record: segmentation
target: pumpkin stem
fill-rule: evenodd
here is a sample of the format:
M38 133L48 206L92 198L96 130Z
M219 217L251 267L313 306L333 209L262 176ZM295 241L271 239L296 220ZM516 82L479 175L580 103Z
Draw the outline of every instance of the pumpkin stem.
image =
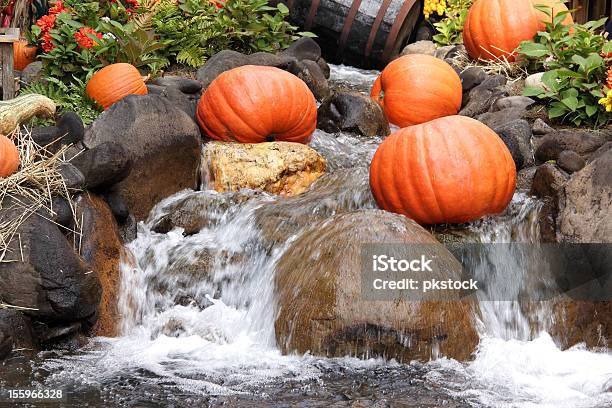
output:
M378 76L378 77L374 83L370 96L377 102L382 106L384 106L384 92L382 92L382 88L381 75ZM381 92L383 93L381 96Z

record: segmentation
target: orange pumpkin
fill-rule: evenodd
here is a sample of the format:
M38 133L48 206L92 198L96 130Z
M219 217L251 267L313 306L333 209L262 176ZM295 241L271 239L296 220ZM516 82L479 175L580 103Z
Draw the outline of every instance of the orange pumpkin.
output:
M295 76L279 68L247 65L226 71L213 80L199 101L196 114L197 120L204 134L213 139L223 141L235 141L243 143L256 143L268 141L283 141L308 143L316 127L317 109L315 98L305 83Z
M378 204L382 209L405 215L422 224L455 223L469 222L488 214L501 213L511 200L516 186L516 168L509 150L495 132L480 122L464 116L449 116L423 124L402 129L389 136L379 147L372 161L370 169L370 183L373 194Z
M531 40L538 32L545 29L544 21L552 21L552 17L534 7L538 5L551 7L553 16L562 11L568 10L561 0L476 0L469 10L465 23L463 34L464 43L469 54L473 59L496 60L505 58L511 62L515 60L515 49L524 41ZM569 13L563 23L571 26L573 20Z
M144 95L148 93L146 86L139 71L133 65L126 63L119 63L106 66L94 74L89 81L86 87L86 92L88 96L94 100L106 110L112 105L126 96L133 94L140 95Z
M0 135L0 178L4 178L9 176L15 172L18 168L20 163L19 156L19 152L17 148L13 142L4 135Z
M20 40L20 41L13 43L14 69L21 71L29 64L35 61L36 57L37 48L33 46L30 46L26 40Z
M437 118L457 114L461 106L462 96L462 85L459 76L448 63L432 56L416 54L402 56L388 64L376 81L371 92L371 97L380 103L389 121L397 126L404 127L427 122Z

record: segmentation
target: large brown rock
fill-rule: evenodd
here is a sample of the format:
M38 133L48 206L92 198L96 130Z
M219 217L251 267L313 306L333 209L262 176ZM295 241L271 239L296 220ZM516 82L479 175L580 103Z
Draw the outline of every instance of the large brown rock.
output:
M552 308L552 315L554 319L550 329L551 333L563 348L567 348L577 344L583 343L590 348L608 347L612 338L612 301L602 301L598 302L585 300L562 300L555 303Z
M120 268L121 257L124 250L120 237L117 224L110 209L104 200L99 197L89 193L83 193L76 201L76 214L81 224L81 230L80 251L83 258L100 281L102 292L97 315L97 320L94 330L95 335L111 337L117 335L117 323L120 319L117 308L121 273Z
M269 193L290 196L297 195L303 192L317 179L325 173L326 163L324 158L311 148L303 144L287 142L275 142L252 144L210 142L205 145L204 160L207 165L204 180L208 179L208 183L211 188L219 192L236 191L243 189L261 190Z
M543 242L557 242L557 225L559 212L563 205L563 194L566 183L569 179L569 175L557 166L551 163L545 163L537 168L533 177L530 194L542 199L544 204L539 214L539 225Z
M565 187L563 197L564 206L559 215L559 232L565 241L584 243L595 242L601 243L612 242L612 150L607 150L580 171L574 174Z
M197 187L201 152L200 132L195 122L183 111L175 107L170 101L157 95L136 96L132 94L115 104L101 115L86 132L84 143L86 147L90 149L107 142L112 142L122 145L132 162L130 175L113 187L121 196L132 214L139 220L145 219L152 207L162 199L184 189Z
M455 298L451 301L427 300L419 301L398 297L388 300L364 300L361 284L361 250L363 244L393 243L426 245L440 269L434 267L434 272L417 272L431 278L458 277L462 267L453 256L425 230L413 221L402 216L377 210L367 210L342 215L315 225L292 243L277 264L276 285L279 302L279 313L275 324L277 341L284 353L309 351L317 355L334 356L350 355L363 357L380 356L406 361L417 359L427 361L439 351L444 355L461 360L468 359L478 343L478 337L472 320L476 305L472 300Z

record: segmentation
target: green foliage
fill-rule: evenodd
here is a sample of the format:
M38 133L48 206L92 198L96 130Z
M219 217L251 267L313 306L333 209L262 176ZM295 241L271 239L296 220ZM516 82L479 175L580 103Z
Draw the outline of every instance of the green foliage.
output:
M300 36L312 36L312 33L296 33L296 28L286 21L289 11L285 5L280 2L277 7L269 7L266 0L227 0L220 7L208 0L180 0L177 5L169 2L159 9L153 18L152 25L162 42L168 45L165 56L183 65L198 67L204 64L207 58L224 49L231 49L246 53L262 51L272 52L285 48Z
M599 102L604 96L604 87L607 75L607 63L610 59L601 56L612 52L612 43L598 33L607 20L591 21L582 25L576 24L571 27L561 24L569 12L560 12L546 24L546 31L538 33L533 41L523 42L517 51L532 72L546 71L543 77L544 89L534 88L526 88L524 94L544 100L548 103L549 118L565 123L571 123L577 126L584 124L599 127L610 123L612 116ZM550 9L544 11L551 15Z
M76 78L69 82L64 82L56 78L49 78L47 83L34 83L23 89L19 94L29 94L34 93L44 95L53 100L57 106L57 113L60 115L68 111L76 112L82 119L85 125L91 124L99 115L102 111L95 102L88 98L85 93L86 82ZM33 124L39 126L54 124L53 118L43 121L36 118L37 122Z
M444 18L437 22L433 23L433 25L438 33L433 38L434 42L440 46L444 46L457 44L461 44L463 40L462 36L464 25L469 9L473 2L473 0L447 0Z

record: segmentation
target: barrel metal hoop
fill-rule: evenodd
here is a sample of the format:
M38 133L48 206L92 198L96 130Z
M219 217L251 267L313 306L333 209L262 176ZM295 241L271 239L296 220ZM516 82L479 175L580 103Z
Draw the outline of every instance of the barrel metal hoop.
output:
M417 0L405 0L392 26L386 41L384 49L382 56L382 62L387 63L391 56L392 51L402 26L406 18Z
M376 16L370 31L367 41L364 56L365 54L365 58L369 58L372 50L375 39L381 24L392 0L384 0Z
M320 0L312 0L308 15L305 22L304 29L307 31L311 29L313 25L314 21L318 8L320 4Z
M341 55L346 45L350 32L353 23L358 12L360 6L363 0L354 0L350 8L344 23L339 41L338 55Z

